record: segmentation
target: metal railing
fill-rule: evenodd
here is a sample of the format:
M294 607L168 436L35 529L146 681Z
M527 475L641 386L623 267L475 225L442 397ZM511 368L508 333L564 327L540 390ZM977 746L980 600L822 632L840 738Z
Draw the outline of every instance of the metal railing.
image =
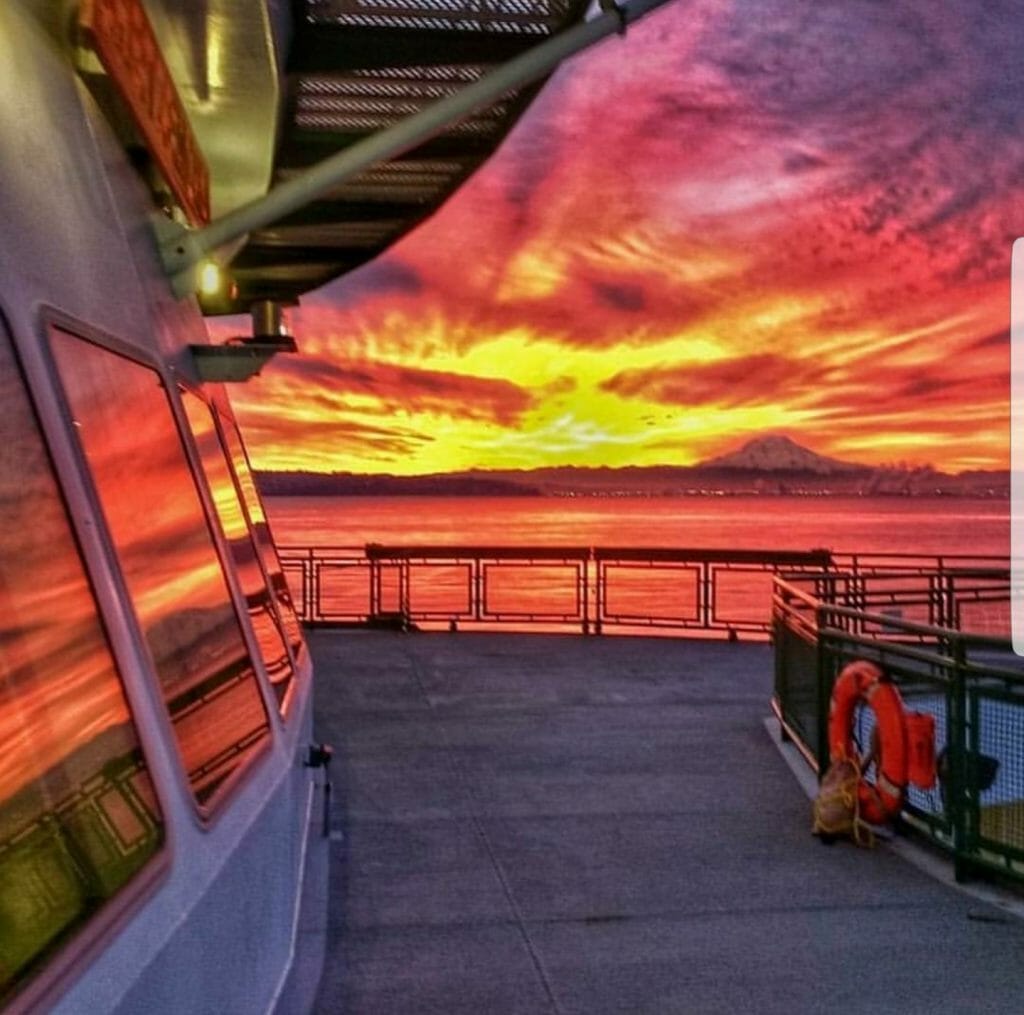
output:
M1024 882L1024 664L1013 655L1009 638L1010 576L1006 559L966 555L856 554L809 551L556 547L370 546L363 547L283 547L280 554L302 621L314 625L485 629L505 625L532 630L579 630L586 634L655 632L710 637L771 637L775 645L775 709L786 733L819 773L828 765L827 721L833 684L842 666L856 657L876 660L897 683L908 707L933 715L940 758L939 780L934 790L909 789L903 819L952 854L958 878L988 868ZM870 709L860 709L858 736L863 745L870 737Z
M584 633L666 631L728 637L746 633L767 638L770 631L771 579L779 571L797 568L824 573L834 561L829 551L727 550L647 548L398 546L368 545L364 548L322 547L281 547L282 567L291 584L301 620L310 625L347 625L434 628L483 628L508 625L533 629L578 630Z
M857 657L876 661L897 685L908 709L929 713L935 720L938 778L934 789L909 788L902 818L952 855L958 879L980 869L995 870L1017 881L1024 881L1024 662L1013 654L1008 634L1010 578L1008 567L954 567L946 563L932 571L877 568L870 573L792 574L775 578L773 601L773 637L775 644L775 710L786 733L820 774L829 765L828 719L833 683L844 665ZM869 709L859 709L855 736L863 746L870 740L873 717ZM962 630L963 626L988 627L990 633ZM969 624L963 624L970 610L980 609ZM923 614L924 621L903 614Z
M835 599L900 618L953 627L978 619L970 613L1003 602L1005 560L987 557L833 553L829 551L743 550L667 548L542 546L368 546L285 546L279 552L302 621L311 625L481 628L509 625L539 629L574 629L589 633L663 632L709 636L753 635L768 638L772 628L772 580L777 574L803 570L819 581L812 590L819 598Z

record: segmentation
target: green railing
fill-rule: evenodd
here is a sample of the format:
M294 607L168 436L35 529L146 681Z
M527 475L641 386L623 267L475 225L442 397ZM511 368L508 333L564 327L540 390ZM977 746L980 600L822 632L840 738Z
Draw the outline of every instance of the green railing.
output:
M935 719L939 777L934 790L909 789L902 820L952 855L959 880L981 870L992 870L1024 883L1024 661L1013 654L1008 636L967 630L964 621L974 609L972 627L1004 628L1009 621L1010 571L996 568L945 568L930 575L880 567L874 573L791 574L775 578L773 601L773 635L776 661L774 706L786 736L794 741L816 772L822 773L829 762L827 732L829 703L836 676L847 662L860 657L877 662L898 686L908 709L931 713ZM856 736L866 745L874 719L867 708L858 710ZM918 610L945 623L919 622L904 615Z

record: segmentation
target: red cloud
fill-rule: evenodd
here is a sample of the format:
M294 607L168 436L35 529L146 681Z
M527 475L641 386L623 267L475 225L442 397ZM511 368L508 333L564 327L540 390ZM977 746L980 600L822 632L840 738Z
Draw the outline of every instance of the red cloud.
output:
M533 405L533 398L528 392L505 380L476 377L367 360L327 360L302 357L282 359L260 385L259 399L282 397L284 402L294 397L316 398L324 410L345 408L346 396L360 395L371 396L378 401L385 411L398 407L415 412L429 412L461 419L490 420L505 426L514 426L525 411Z
M722 360L709 363L625 371L617 374L600 386L605 390L628 398L633 397L662 404L695 407L708 405L737 406L761 403L773 403L804 391L821 377L823 370L821 366L771 354L759 354Z

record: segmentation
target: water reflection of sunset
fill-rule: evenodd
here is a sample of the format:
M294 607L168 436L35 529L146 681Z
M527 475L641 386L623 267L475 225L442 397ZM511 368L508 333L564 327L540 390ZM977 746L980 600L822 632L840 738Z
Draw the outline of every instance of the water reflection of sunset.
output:
M491 164L425 226L373 265L305 300L291 318L303 355L277 358L256 381L232 393L259 467L416 473L478 467L692 463L766 431L784 431L822 453L878 464L902 460L955 469L1004 467L1007 461L1008 275L1011 240L1024 231L1024 113L1020 104L1024 26L1011 6L978 15L974 4L762 5L757 9L711 1L667 7L630 31L629 53L609 42L558 76ZM215 324L218 336L238 329Z

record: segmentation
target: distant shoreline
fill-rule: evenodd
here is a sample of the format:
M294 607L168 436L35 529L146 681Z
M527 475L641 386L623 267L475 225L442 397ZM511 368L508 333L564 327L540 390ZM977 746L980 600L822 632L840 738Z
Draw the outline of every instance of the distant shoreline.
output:
M471 499L484 497L505 498L509 497L578 500L650 499L657 500L677 498L710 499L753 497L771 499L792 498L825 500L835 498L872 500L881 499L905 500L918 499L969 500L1010 501L1009 491L948 491L902 492L890 491L798 490L769 491L749 489L695 491L691 490L670 491L655 493L640 491L588 491L570 492L521 490L493 492L464 492L429 490L380 490L336 491L266 490L261 486L261 493L268 498L304 497L368 499L376 497L403 498Z
M751 440L734 452L693 465L605 466L552 466L527 469L474 469L457 472L404 476L385 473L266 471L255 473L264 496L370 496L618 498L711 497L864 497L926 498L947 497L1009 501L1010 495L1010 470L971 470L949 475L929 466L892 465L879 467L822 456L783 435L767 435Z

